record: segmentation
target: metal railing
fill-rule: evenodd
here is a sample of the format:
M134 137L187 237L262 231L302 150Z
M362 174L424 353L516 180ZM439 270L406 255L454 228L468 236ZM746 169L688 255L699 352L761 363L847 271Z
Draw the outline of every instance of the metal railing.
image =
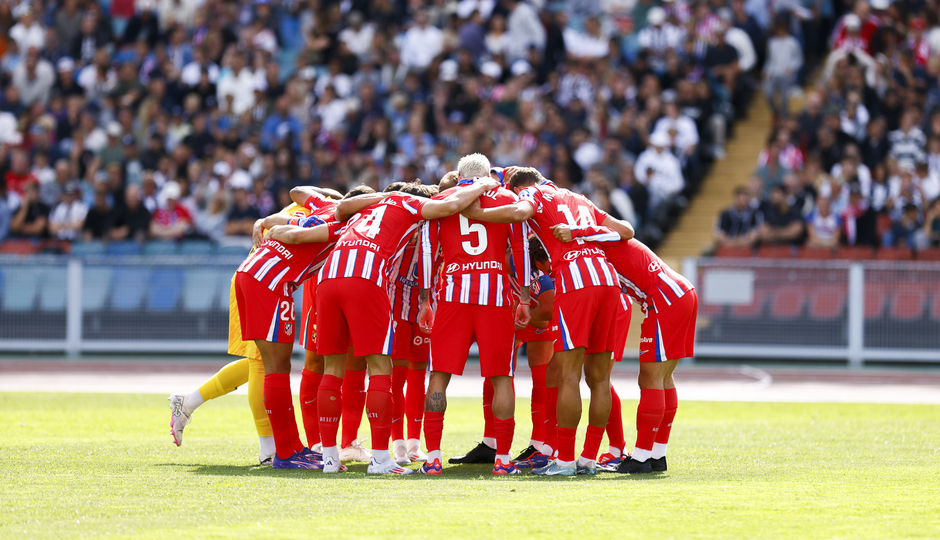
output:
M867 361L940 362L940 262L870 261L828 261L769 259L702 258L685 260L683 272L696 286L700 299L696 349L696 357L845 360L855 367Z

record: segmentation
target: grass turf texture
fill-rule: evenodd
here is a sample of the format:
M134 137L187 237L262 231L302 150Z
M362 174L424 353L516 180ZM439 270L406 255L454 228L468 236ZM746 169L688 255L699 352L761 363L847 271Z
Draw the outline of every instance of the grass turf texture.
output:
M839 405L682 402L673 433L667 473L642 476L610 474L578 478L492 477L490 466L446 466L443 477L377 477L365 475L365 464L351 464L349 473L327 477L318 471L276 471L255 466L257 446L245 396L228 396L200 407L187 431L183 448L173 447L168 431L168 409L164 396L91 394L0 394L2 465L0 469L0 538L127 537L175 538L230 537L310 538L371 537L559 538L764 537L835 538L940 537L940 406ZM478 399L451 399L444 436L444 456L459 455L479 441L482 417ZM523 449L529 432L528 401L519 399L514 452ZM628 432L636 402L625 402Z

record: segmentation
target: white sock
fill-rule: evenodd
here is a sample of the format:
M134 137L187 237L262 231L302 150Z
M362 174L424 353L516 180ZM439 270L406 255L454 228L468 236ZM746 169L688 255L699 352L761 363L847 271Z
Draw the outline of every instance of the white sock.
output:
M651 457L655 459L660 459L666 456L667 444L665 443L655 443L654 441L653 447L651 451Z
M276 453L276 448L273 436L259 436L259 441L260 453L265 456L272 456Z
M415 448L413 449L420 450L420 440L418 439L408 439L407 442L407 447L410 449Z
M609 446L609 450L608 452L616 458L617 458L621 457L622 453L620 448Z
M587 466L595 463L595 460L593 460L580 456L577 461L578 465L581 466Z
M574 466L576 462L574 461L564 461L557 459L555 461L559 467L567 467Z
M372 457L376 463L384 463L390 460L389 452L387 449L381 450L372 449Z
M325 462L328 457L332 457L335 461L339 461L339 451L338 447L334 445L329 447L322 447L322 455Z
M538 441L531 439L530 440L530 445L541 452L541 449L544 443L543 441Z
M504 463L509 463L513 460L509 454L497 454L496 456L496 460L502 461Z
M489 437L483 437L482 442L487 446L492 449L496 449L497 447L497 443L495 438Z
M551 457L553 456L554 450L550 445L546 444L543 443L541 450L540 450L542 454L546 456Z
M404 447L407 445L403 439L398 439L400 440L394 440L392 446L392 448L397 450L398 446Z
M440 450L434 450L428 452L428 462L431 462L435 460L440 460L442 459Z
M637 460L635 461L643 462L647 461L650 457L651 451L646 449L635 448L631 455L632 459Z
M184 398L184 411L190 414L197 408L205 402L198 389L198 388Z

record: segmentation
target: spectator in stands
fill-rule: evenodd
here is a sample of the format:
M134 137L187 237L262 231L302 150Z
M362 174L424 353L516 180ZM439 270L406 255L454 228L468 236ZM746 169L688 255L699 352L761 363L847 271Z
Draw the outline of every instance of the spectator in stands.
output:
M146 208L141 200L140 187L134 184L129 184L126 188L124 194L124 203L121 208L114 216L113 226L110 231L110 238L114 240L133 240L139 242L145 241L149 233L151 216L150 211Z
M257 208L249 204L247 189L242 186L237 186L233 192L233 205L228 215L225 227L225 234L229 236L251 236L254 223L258 219L263 217Z
M821 197L816 202L816 209L807 216L807 245L811 247L816 247L835 248L840 242L840 238L842 227L841 219L832 212L831 203L830 199L826 197Z
M885 232L882 241L882 247L894 247L903 246L913 248L916 246L915 238L924 226L919 218L919 210L916 205L909 203L904 205L900 217L892 221L891 228Z
M906 110L901 118L900 128L889 133L888 138L890 146L889 154L901 164L905 164L912 167L915 163L925 160L926 156L924 150L926 143L926 137L921 129L917 125L918 113L914 110Z
M916 233L914 237L914 244L917 250L940 246L940 197L932 201L925 213L922 229Z
M803 59L802 48L797 40L789 34L786 19L780 18L774 22L774 33L767 43L767 56L763 71L765 84L764 92L776 117L786 118L789 114L789 94L794 83L797 71L802 67Z
M45 238L47 234L48 218L50 210L48 206L42 203L39 198L39 187L37 181L29 181L23 187L23 196L18 208L10 222L10 235L31 238Z
M668 149L670 142L669 137L666 133L660 132L650 135L650 147L640 154L635 164L634 169L637 180L646 186L650 194L650 216L655 216L661 211L662 205L683 190L685 185L680 162Z
M111 204L109 202L109 190L106 182L100 181L95 184L94 193L94 202L91 208L87 211L83 226L82 236L85 241L96 240L108 240L114 221L114 217Z
M764 220L761 227L760 238L761 243L768 244L801 244L804 238L805 230L803 218L798 209L790 206L787 202L786 192L783 187L778 185L771 188L769 202L764 213Z
M38 183L38 180L30 169L29 164L29 157L27 152L20 148L14 148L10 153L10 168L6 174L5 183L7 191L21 197L25 194L25 186L30 183Z
M675 92L669 91L663 93L663 109L664 115L654 125L653 133L665 133L670 139L670 146L679 152L680 161L684 161L695 155L698 149L699 135L695 122L687 116L681 113L677 104Z
M28 3L20 3L16 9L14 15L17 16L17 23L9 29L9 38L16 42L18 50L23 51L27 51L33 47L38 51L45 49L46 39L46 31L39 19L33 11L33 7Z
M750 196L747 188L740 186L734 189L733 205L722 213L719 218L714 233L719 246L743 246L752 247L758 239L760 234L763 217L759 210L750 207Z
M3 241L9 234L11 221L13 216L13 211L7 197L4 180L0 179L0 241Z
M430 65L432 61L441 51L443 47L443 34L440 29L428 24L428 14L423 10L419 10L415 13L413 26L403 35L401 45L401 61L403 65L422 72Z
M61 195L61 201L53 209L49 217L49 232L52 237L71 241L80 238L88 210L88 206L81 200L78 188L74 183L67 183L64 188Z
M160 192L160 197L163 201L159 208L153 215L150 226L150 235L154 238L164 240L180 240L191 232L193 224L193 219L189 211L179 201L182 195L181 189L178 183L174 181L169 181Z
M940 196L940 176L935 173L931 173L927 162L918 162L915 168L914 173L913 182L918 186L925 206L930 202Z
M842 238L847 245L866 245L873 246L877 245L876 214L868 205L858 185L852 185L849 190L849 201L840 216L843 226Z
M12 83L18 89L22 103L27 106L37 102L44 104L48 102L51 90L56 80L55 70L50 62L40 57L40 51L35 47L30 47L25 55L25 59L17 64L13 71L12 78Z
M504 4L509 13L506 24L510 42L505 54L507 63L511 63L519 59L525 59L528 55L529 50L533 47L540 51L546 49L546 34L545 27L540 20L536 10L527 2L520 0L507 0Z

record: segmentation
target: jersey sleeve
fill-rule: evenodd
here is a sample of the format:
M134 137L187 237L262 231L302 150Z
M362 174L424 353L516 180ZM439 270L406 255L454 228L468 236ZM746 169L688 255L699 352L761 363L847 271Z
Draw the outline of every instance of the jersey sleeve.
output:
M554 290L554 283L548 275L542 274L532 284L532 293L533 298L537 298L547 291Z
M321 208L325 205L332 201L329 199L323 196L315 192L308 197L304 203L304 205L308 210L312 212Z
M401 197L400 201L403 208L419 221L422 219L421 214L421 210L428 199L424 199L414 196L406 195Z
M346 223L334 221L327 224L329 237L327 241L329 243L333 243L338 241L341 235L345 228Z
M600 209L595 205L592 204L595 222L598 225L602 225L606 219L610 215L604 211Z
M435 271L434 263L437 257L437 253L439 248L439 220L434 220L425 223L420 230L421 264L419 270L419 278L421 281L421 288L426 289L431 289L433 284L433 279Z
M510 224L510 230L509 241L512 254L512 269L517 283L522 287L527 287L531 285L531 262L529 256L529 249L528 240L529 228L527 224L523 222Z
M531 204L535 211L539 211L541 207L541 199L539 190L534 187L528 187L520 192L518 195L520 201L525 201Z
M585 241L602 242L617 242L621 240L620 235L607 227L594 225L590 226L579 226L570 228L572 236L578 243L584 243Z

